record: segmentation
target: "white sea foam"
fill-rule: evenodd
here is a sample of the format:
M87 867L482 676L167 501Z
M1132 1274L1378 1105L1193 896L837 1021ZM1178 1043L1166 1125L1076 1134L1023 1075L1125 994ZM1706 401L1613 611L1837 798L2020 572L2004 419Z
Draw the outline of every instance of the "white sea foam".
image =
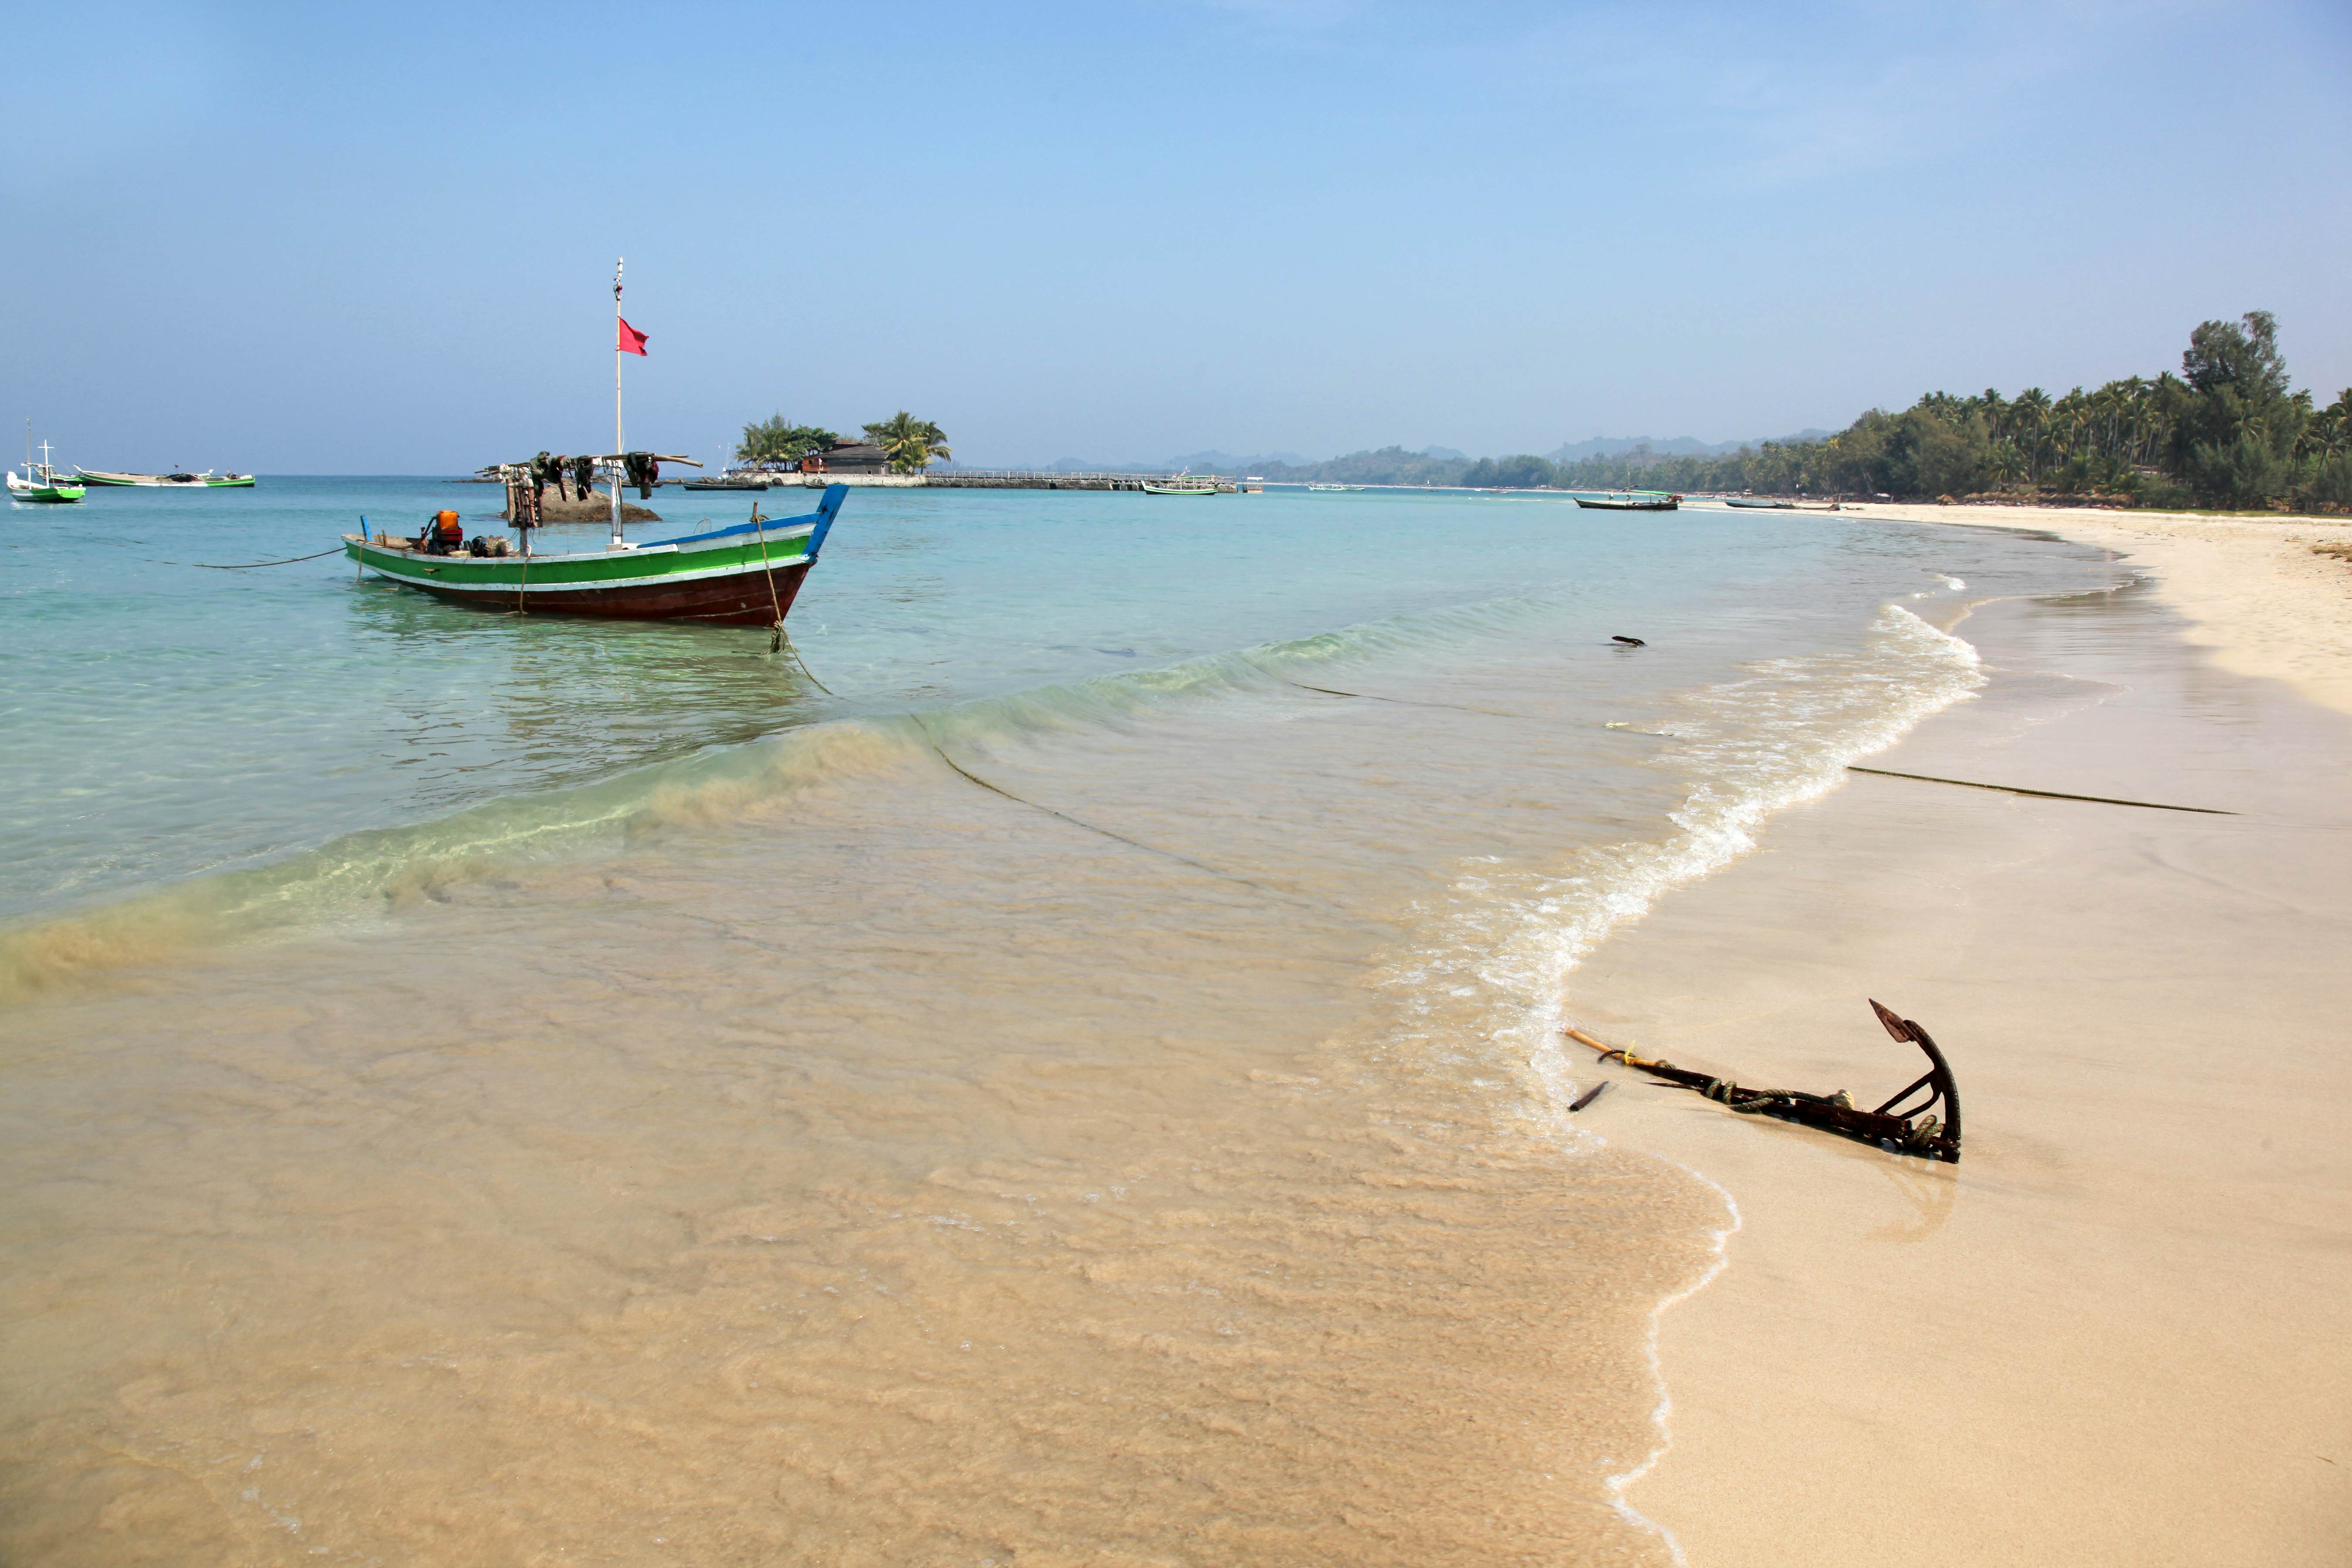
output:
M1643 916L1666 892L1720 869L1754 847L1762 824L1779 810L1822 795L1841 782L1848 763L1893 744L1925 718L1970 695L1984 680L1974 648L1897 605L1879 612L1864 651L1769 660L1752 667L1747 678L1687 693L1671 714L1675 745L1661 752L1651 765L1682 771L1688 782L1684 805L1671 815L1675 832L1658 840L1621 842L1580 853L1568 874L1532 879L1500 909L1463 910L1453 922L1455 943L1489 942L1474 973L1510 1000L1492 1037L1507 1058L1527 1062L1541 1090L1535 1112L1568 1134L1564 1108L1579 1089L1576 1073L1559 1044L1570 974L1612 931ZM1481 874L1486 903L1500 891L1492 874Z
M1823 795L1840 782L1849 763L1890 745L1930 715L1971 695L1985 680L1975 649L1895 605L1880 611L1863 652L1773 660L1754 665L1745 678L1688 693L1675 706L1670 727L1680 744L1659 754L1652 765L1683 771L1689 784L1672 835L1655 841L1627 841L1585 852L1567 876L1532 879L1512 897L1491 863L1465 868L1456 886L1464 902L1447 923L1449 953L1429 953L1420 972L1426 980L1455 968L1480 940L1491 942L1474 971L1496 994L1491 1038L1506 1060L1524 1061L1536 1087L1527 1111L1539 1125L1572 1146L1597 1147L1606 1141L1570 1123L1566 1109L1579 1090L1579 1070L1559 1047L1570 973L1611 932L1642 917L1668 891L1720 869L1755 847L1760 827L1774 812ZM1654 1440L1640 1462L1603 1479L1612 1508L1631 1523L1655 1535L1678 1566L1687 1560L1669 1529L1633 1508L1626 1495L1671 1448L1673 1404L1657 1346L1664 1313L1704 1289L1727 1268L1729 1240L1743 1224L1737 1200L1704 1173L1670 1162L1721 1196L1727 1221L1711 1233L1711 1258L1702 1273L1654 1305L1646 1324L1644 1353L1657 1396L1651 1414Z

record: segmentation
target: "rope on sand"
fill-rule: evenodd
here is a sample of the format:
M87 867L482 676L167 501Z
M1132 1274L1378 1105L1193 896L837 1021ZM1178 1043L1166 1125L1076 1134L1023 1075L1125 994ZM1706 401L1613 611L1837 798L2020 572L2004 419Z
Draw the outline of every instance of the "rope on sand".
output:
M2105 797L1946 778L1853 765L1846 771L1867 774L1942 784L2044 798L2050 798L2209 815L2241 815L2228 810L2153 803L2114 797Z

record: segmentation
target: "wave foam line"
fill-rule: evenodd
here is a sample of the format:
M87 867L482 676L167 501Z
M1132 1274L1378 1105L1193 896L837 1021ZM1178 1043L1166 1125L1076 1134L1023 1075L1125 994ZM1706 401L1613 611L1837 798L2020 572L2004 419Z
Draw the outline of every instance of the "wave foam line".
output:
M1712 1262L1697 1279L1661 1300L1653 1309L1647 1321L1644 1349L1649 1371L1659 1395L1650 1416L1655 1437L1653 1447L1637 1466L1603 1479L1612 1510L1630 1523L1654 1533L1665 1547L1677 1568L1687 1568L1687 1558L1671 1529L1634 1509L1625 1495L1632 1486L1646 1477L1671 1448L1672 1398L1664 1373L1659 1343L1661 1322L1666 1312L1698 1294L1727 1268L1729 1238L1744 1226L1744 1217L1732 1194L1699 1171L1677 1162L1667 1162L1712 1189L1723 1199L1729 1223L1711 1233Z
M1895 605L1874 618L1868 654L1774 660L1758 668L1750 677L1691 694L1672 726L1684 743L1660 752L1650 765L1686 768L1694 776L1684 805L1670 816L1678 831L1663 841L1624 843L1589 852L1578 872L1546 884L1521 910L1517 928L1475 969L1480 978L1522 999L1527 1010L1513 1028L1550 1102L1561 1108L1573 1097L1574 1080L1557 1042L1570 975L1611 932L1643 917L1668 891L1706 878L1752 850L1763 822L1781 810L1824 795L1843 782L1850 763L1893 745L1927 717L1972 695L1985 681L1975 648Z
M1590 1147L1608 1143L1601 1133L1570 1123L1565 1110L1580 1088L1558 1043L1570 973L1613 931L1644 914L1666 892L1711 874L1754 847L1756 832L1771 814L1836 788L1853 760L1886 748L1931 715L1969 697L1986 682L1976 649L1897 605L1888 605L1873 623L1870 667L1840 668L1837 659L1780 660L1760 667L1752 678L1696 693L1676 730L1702 737L1693 745L1658 760L1696 766L1700 776L1674 820L1683 831L1663 844L1620 846L1604 853L1602 886L1563 925L1559 898L1540 901L1516 941L1517 962L1482 966L1482 976L1519 993L1527 1004L1519 1023L1497 1033L1498 1042L1517 1034L1543 1098L1539 1120L1565 1140ZM1728 1268L1730 1239L1745 1224L1736 1198L1703 1171L1654 1155L1714 1190L1725 1205L1727 1223L1711 1233L1711 1261L1696 1279L1658 1301L1648 1317L1643 1351L1658 1398L1650 1416L1656 1439L1641 1462L1604 1480L1612 1509L1631 1523L1656 1535L1678 1568L1688 1560L1671 1530L1633 1508L1627 1495L1671 1450L1673 1403L1658 1344L1664 1315L1713 1284ZM1785 737L1752 729L1752 715L1777 702ZM1805 755L1790 754L1810 727L1814 744ZM1707 739L1744 717L1749 730Z

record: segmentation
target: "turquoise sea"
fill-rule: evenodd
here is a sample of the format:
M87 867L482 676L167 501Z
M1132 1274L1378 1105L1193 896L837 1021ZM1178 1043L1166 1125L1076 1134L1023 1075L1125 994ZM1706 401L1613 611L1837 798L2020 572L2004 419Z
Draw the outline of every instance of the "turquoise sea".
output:
M200 568L310 554L357 526L410 528L435 509L458 504L471 531L499 531L496 489L427 479L270 478L253 490L192 493L95 489L73 510L12 504L0 518L0 638L8 669L0 722L0 916L39 915L229 868L261 867L358 831L431 823L488 802L579 786L831 720L911 711L1123 678L1157 691L1190 663L1276 648L1307 660L1472 658L1517 641L1579 649L1597 702L1635 706L1757 659L1853 647L1876 605L1948 596L1942 576L1998 595L2084 574L2062 547L1722 509L1655 516L1580 512L1561 499L1438 492L1276 493L1202 500L1112 493L858 491L790 627L814 681L753 632L488 616L358 579L341 556L243 572ZM665 523L630 526L641 539L748 511L751 496L657 491ZM603 525L550 530L541 548L594 548ZM770 514L805 510L813 498L785 490L761 498ZM1637 659L1607 642L1618 631L1650 642Z
M427 479L268 478L251 492L94 492L82 506L0 512L0 1558L97 1562L134 1535L148 1561L1130 1564L1673 1562L1673 1548L1618 1496L1658 1441L1650 1315L1711 1268L1727 1218L1719 1190L1566 1119L1590 1056L1556 1048L1581 957L1674 890L1769 841L1772 816L1986 682L1961 616L1979 599L2111 587L2114 562L2044 537L1695 505L1671 515L1582 512L1559 496L1405 491L1167 498L1121 493L854 489L774 656L765 632L487 615L358 578L340 556L247 570L457 504L478 532L498 492ZM751 497L660 490L640 538L737 518Z

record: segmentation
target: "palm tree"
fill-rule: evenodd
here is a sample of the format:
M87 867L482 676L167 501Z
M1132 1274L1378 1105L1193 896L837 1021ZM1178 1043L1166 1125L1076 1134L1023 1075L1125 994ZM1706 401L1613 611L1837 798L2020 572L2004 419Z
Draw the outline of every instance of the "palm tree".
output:
M951 458L952 453L942 430L936 423L917 419L903 408L887 420L862 426L866 438L883 448L894 471L919 472L934 460Z
M2011 428L2024 448L2028 462L2028 478L2035 481L2039 479L2041 457L2046 444L2053 406L2049 394L2038 387L2029 387L2011 404Z

